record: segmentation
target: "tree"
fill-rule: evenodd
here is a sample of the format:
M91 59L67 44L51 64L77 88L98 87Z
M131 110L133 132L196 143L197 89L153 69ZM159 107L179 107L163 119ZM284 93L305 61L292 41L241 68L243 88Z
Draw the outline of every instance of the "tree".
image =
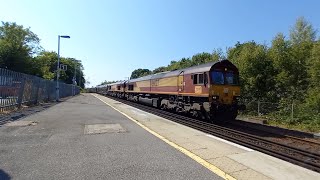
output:
M191 62L190 58L182 58L181 60L177 62L178 64L178 68L176 69L181 69L191 67L192 66L192 62Z
M56 73L58 56L56 52L52 52L44 51L37 56L32 60L32 70L33 74L48 80L55 80L56 78ZM60 71L60 76L59 80L64 82L68 84L72 84L73 82L73 78L75 77L78 85L83 88L84 88L85 81L83 71L83 67L82 63L74 58L70 58L60 57L60 63L68 66L66 71Z
M310 78L311 82L310 81L311 85L312 88L316 87L320 87L320 41L319 41L315 43L312 50L309 62L309 64L308 64L310 68L309 69Z
M106 81L108 80L105 81L101 83L100 84L100 85L104 85L111 84L119 81Z
M159 67L153 70L152 72L153 74L161 72L163 72L167 71L167 68L163 66Z
M315 40L316 35L316 31L313 29L312 25L308 22L302 17L302 18L297 19L295 26L291 29L290 34L290 40L291 44L290 49L290 54L291 62L290 60L292 70L290 72L292 75L292 82L290 82L290 86L293 92L292 99L296 99L300 101L303 101L307 91L309 85L308 76L308 65Z
M173 60L173 61L170 62L170 65L167 66L167 70L171 71L179 69L180 65L179 62Z
M279 99L279 100L288 98L292 98L294 88L291 87L294 80L294 69L295 63L294 65L293 60L291 57L291 49L290 42L286 40L284 35L282 33L278 33L272 41L272 46L269 48L268 53L268 58L272 60L275 72L275 82L276 80L275 86L276 94Z
M306 42L315 41L316 37L316 32L312 26L308 21L306 21L304 17L301 17L297 19L297 20L294 27L290 29L290 39L293 44L299 44L303 42Z
M40 41L36 34L33 33L29 28L25 28L20 25L15 24L17 23L2 22L2 26L0 26L0 66L15 71L27 73L30 73L31 62L32 60L32 56L36 55L41 49L39 43Z
M308 92L306 98L306 109L307 109L312 112L309 113L311 114L313 113L319 117L320 117L320 69L320 41L319 41L315 43L311 54L309 67L310 67L308 72L310 76L310 87L308 88Z
M52 80L56 78L56 67L58 56L56 52L54 52L42 51L38 56L34 58L32 62L33 66L33 74L37 76L41 77L48 80Z
M139 69L134 70L131 75L130 79L134 79L137 78L151 74L151 71L148 69L143 69L139 68Z
M199 65L204 63L209 62L212 60L212 57L210 53L202 52L204 53L199 53L193 56L192 57L191 61L191 65Z
M271 61L267 57L267 47L264 45L260 45L254 42L248 42L243 44L237 43L234 48L230 48L228 51L228 59L232 61L239 69L243 96L245 99L258 100L274 101L275 94L274 89L274 69Z
M40 45L40 40L37 35L30 30L30 28L25 28L22 26L15 23L6 22L2 22L2 24L0 27L0 68L6 68L15 71L38 76L48 80L55 80L56 78L57 61L58 57L57 53L44 51ZM80 61L77 61L73 58L67 58L61 57L61 63L62 63L68 66L67 71L61 71L61 75L59 80L67 83L72 84L75 71L73 70L76 66L77 74L77 81L79 86L84 87L85 81L83 71L83 66Z
M76 78L77 85L81 87L82 88L84 88L85 81L83 71L83 67L81 61L79 61L73 58L66 58L62 57L60 61L61 63L62 64L67 65L67 70L65 71L61 71L60 74L60 80L68 84L72 84L73 82L73 78Z
M218 48L220 49L214 49L212 53L210 61L214 61L213 62L223 59L225 59L226 58L222 50L223 49Z

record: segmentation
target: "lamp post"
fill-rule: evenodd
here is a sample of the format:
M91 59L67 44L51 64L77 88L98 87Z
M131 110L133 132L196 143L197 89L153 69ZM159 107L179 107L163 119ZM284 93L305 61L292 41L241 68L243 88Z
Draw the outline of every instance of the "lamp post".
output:
M75 87L77 84L76 79L77 75L76 77L76 72L77 62L78 64L79 60L74 60L74 76L72 82L73 80L73 95L74 97L76 93L75 90L76 88Z
M57 78L56 82L57 80L56 85L56 101L59 101L59 84L60 68L60 38L70 38L70 36L62 35L64 36L58 35L58 55L57 70Z

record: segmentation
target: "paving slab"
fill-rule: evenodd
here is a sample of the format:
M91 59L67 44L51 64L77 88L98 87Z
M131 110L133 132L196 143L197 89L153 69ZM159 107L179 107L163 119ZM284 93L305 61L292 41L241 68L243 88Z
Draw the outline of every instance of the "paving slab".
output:
M32 126L4 126L0 127L0 179L75 179L171 179L222 179L198 163L145 130L118 112L90 94L82 94L58 104L42 112L36 113L21 120L21 122L37 122L37 124Z
M207 160L211 163L214 164L220 168L224 171L227 172L232 173L240 171L247 169L249 168L243 164L238 163L238 162L231 159L227 157L220 157L218 158L211 159Z
M246 169L244 170L238 171L231 173L231 175L238 178L238 179L251 180L269 180L273 179L260 173L251 169ZM275 178L278 179L280 179L280 177Z
M273 158L272 157L256 151L252 152L229 155L228 157L236 161L244 164L251 169L260 172L262 171L270 177L274 179L281 177L281 179L285 179L289 180L294 179L307 179L311 177L317 178L316 177L317 174L318 174L318 178L320 179L320 177L318 173L313 172L314 171L304 171L305 168L300 167L295 165L288 162ZM289 172L287 171L291 172L285 174L281 172ZM247 160L250 159L250 161ZM303 172L305 173L300 173Z
M114 108L132 118L150 129L169 141L191 152L193 157L195 155L207 163L222 174L226 174L228 178L243 179L245 180L250 179L299 179L303 180L308 179L320 179L320 174L310 170L284 161L256 151L222 139L176 123L152 114L142 111L130 106L120 103L113 104L118 101L116 101L106 97L95 94L95 96L105 103L113 106Z

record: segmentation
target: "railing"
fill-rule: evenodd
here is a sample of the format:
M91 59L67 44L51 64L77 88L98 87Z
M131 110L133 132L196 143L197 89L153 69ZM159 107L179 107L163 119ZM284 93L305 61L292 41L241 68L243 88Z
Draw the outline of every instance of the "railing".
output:
M0 113L4 113L11 110L21 107L22 104L36 104L40 102L45 102L52 101L56 99L56 81L47 80L34 76L16 72L5 69L0 68ZM72 85L59 82L60 98L71 96L73 95L73 88L75 88L75 94L79 94L80 92L79 88Z

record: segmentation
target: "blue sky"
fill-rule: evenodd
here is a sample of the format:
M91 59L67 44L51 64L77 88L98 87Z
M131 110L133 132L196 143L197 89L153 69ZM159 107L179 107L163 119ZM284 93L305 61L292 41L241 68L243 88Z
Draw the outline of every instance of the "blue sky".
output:
M133 69L144 68L152 69L169 64L171 60L178 60L184 57L190 57L196 53L209 52L217 48L225 49L233 45L238 41L242 42L254 40L260 43L270 44L271 39L279 32L283 32L286 36L298 17L303 16L318 30L320 26L320 1L314 0L305 1L293 0L284 0L280 1L272 0L267 1L245 0L240 1L224 0L197 0L192 1L182 0L82 0L43 0L39 1L21 0L13 0L7 1L0 0L0 20L14 22L29 28L38 35L45 50L52 51L57 51L57 35L70 35L72 39L61 39L61 55L65 57L73 57L83 61L86 77L91 82L90 86L94 86L105 80L120 80L130 76Z

